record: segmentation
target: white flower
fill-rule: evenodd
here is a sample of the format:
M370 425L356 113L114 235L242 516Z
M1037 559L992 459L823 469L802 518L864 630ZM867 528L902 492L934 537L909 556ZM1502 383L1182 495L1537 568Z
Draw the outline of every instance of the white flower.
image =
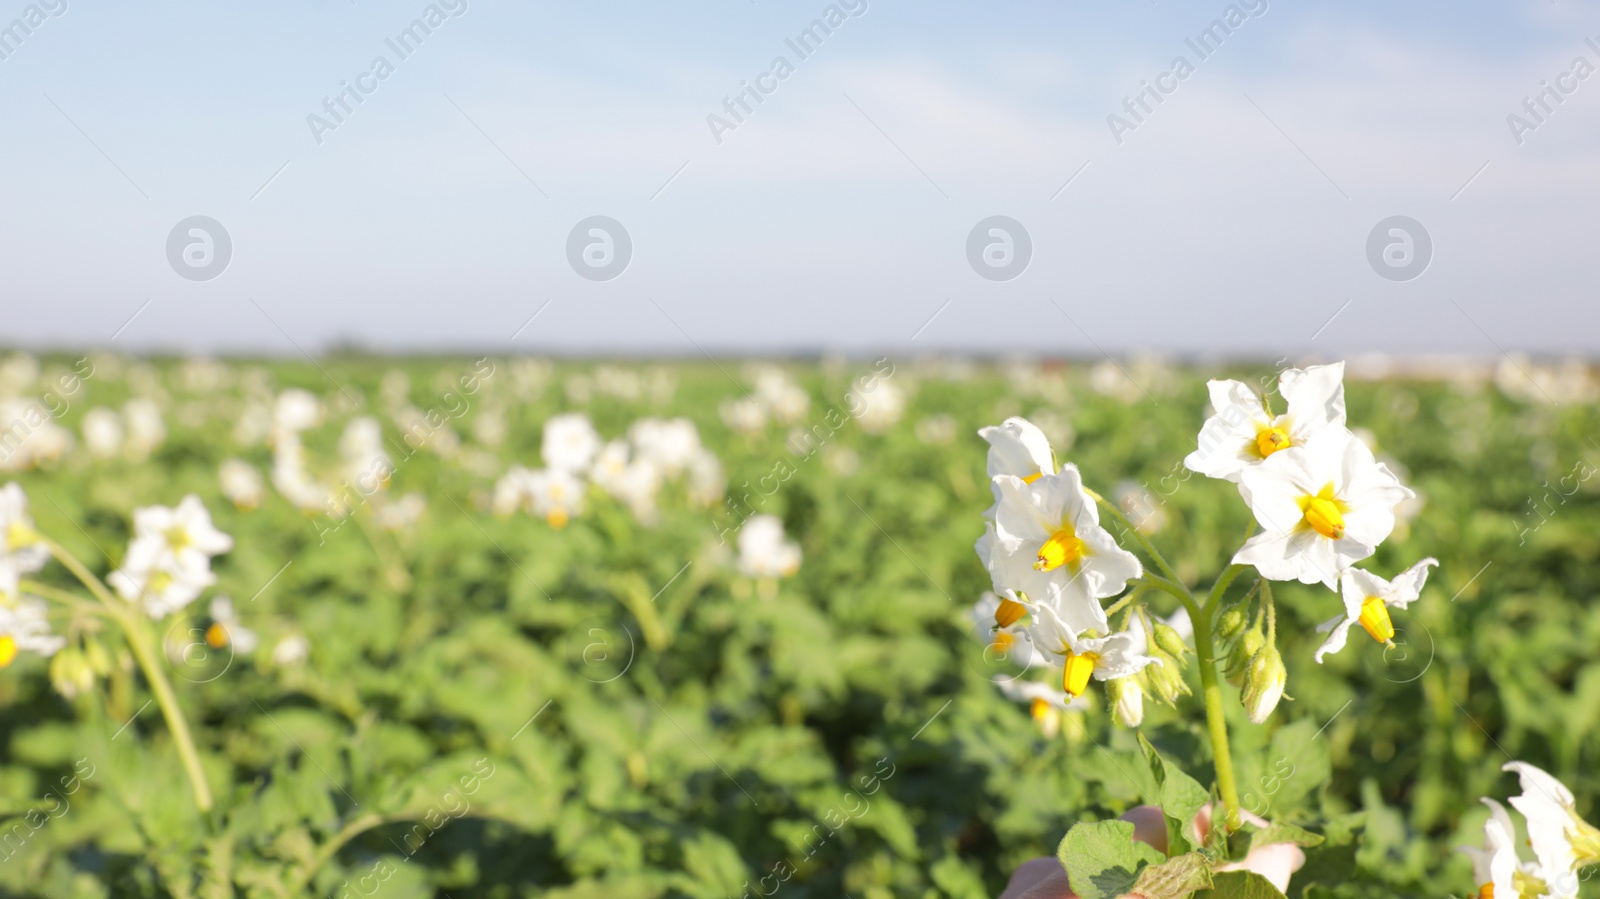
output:
M1010 417L1001 425L981 428L977 433L990 444L987 458L987 474L990 479L1003 475L1015 476L1028 483L1056 471L1052 449L1046 436L1036 425L1021 417Z
M758 433L765 427L766 417L764 408L753 398L749 396L724 400L719 407L719 413L725 424L734 432L746 435Z
M1028 630L1034 645L1063 668L1063 692L1075 698L1082 695L1091 677L1103 681L1126 677L1142 670L1155 660L1143 653L1146 645L1141 632L1125 631L1103 636L1093 636L1093 632L1075 627L1050 604L1041 603L1032 608L1033 618Z
M1479 895L1490 897L1499 896L1505 899L1515 899L1520 895L1514 880L1520 866L1515 843L1516 830L1509 814L1500 803L1485 797L1482 801L1491 809L1491 816L1484 824L1484 842L1482 847L1461 847L1459 851L1469 856L1473 863L1474 881L1479 887Z
M1346 418L1342 379L1345 364L1341 363L1284 371L1280 377L1280 392L1288 404L1287 412L1273 417L1263 405L1262 397L1243 382L1211 380L1208 385L1213 412L1199 431L1199 448L1184 460L1185 467L1208 476L1238 482L1243 471L1286 449L1304 445L1328 427L1342 428Z
M381 428L377 419L367 416L351 419L340 438L339 449L346 464L346 476L366 495L386 487L395 468L384 447Z
M524 480L532 513L545 519L555 529L564 528L570 519L582 513L584 506L584 485L575 475L568 471L559 469L542 469L528 472Z
M1325 655L1338 652L1344 647L1350 627L1358 622L1377 641L1390 646L1395 632L1388 607L1404 609L1412 602L1418 599L1431 567L1438 564L1437 559L1427 558L1398 575L1391 582L1358 568L1347 568L1341 576L1341 589L1346 613L1318 626L1318 632L1332 632L1315 654L1316 661L1321 664Z
M783 370L775 367L765 367L756 373L755 397L777 424L786 425L799 421L809 409L810 399L805 390L791 380Z
M1274 452L1267 460L1242 472L1240 486L1264 532L1251 538L1233 559L1234 564L1253 565L1266 579L1321 583L1333 590L1344 568L1369 557L1394 528L1394 506L1412 495L1385 466L1374 460L1371 450L1342 427L1327 429L1304 445Z
M704 451L697 428L691 420L681 417L668 420L648 418L637 420L629 429L629 438L637 455L654 463L665 477L674 477L691 467Z
M127 423L126 450L128 457L135 461L142 461L165 442L166 432L160 406L152 400L140 398L128 401L124 407L124 417Z
M991 482L996 499L993 536L987 563L996 592L1015 591L1032 603L1049 603L1061 610L1082 607L1068 615L1090 615L1076 620L1093 622L1074 626L1106 630L1105 616L1097 600L1121 593L1129 580L1141 576L1142 569L1136 557L1121 548L1100 524L1096 505L1083 488L1078 468L1070 463L1057 472L1028 483L1016 476L1000 475ZM979 552L984 555L984 541L980 539Z
M298 666L304 662L308 656L310 647L308 639L302 635L294 634L282 638L275 646L272 651L272 660L274 664L280 667Z
M320 402L309 392L299 389L289 389L279 394L273 410L273 425L279 435L296 434L317 425L322 420L323 410Z
M0 668L9 666L19 652L34 652L48 657L66 645L66 639L53 634L47 615L48 605L35 597L17 597L0 602Z
M238 654L249 654L258 646L258 639L254 631L243 626L237 617L231 598L220 595L213 598L210 604L209 611L212 623L205 632L205 642L214 649L220 649L231 644Z
M847 395L847 408L851 409L863 430L872 434L882 433L899 421L905 412L908 400L906 391L892 381L881 379L865 390L860 386L853 388Z
M0 489L0 594L16 592L16 581L20 574L41 570L49 559L50 551L41 539L29 514L27 496L19 485L13 482Z
M374 519L379 527L388 531L400 531L414 526L420 519L426 510L426 499L420 492L410 492L393 501L381 501L375 506Z
M587 469L601 445L600 439L588 417L581 413L569 413L552 417L544 423L541 450L542 457L550 469L570 473L576 473Z
M115 411L107 408L99 407L89 410L84 416L81 425L85 446L95 458L110 458L120 455L123 449L124 431L121 420Z
M1053 738L1059 732L1063 714L1069 711L1080 712L1090 707L1088 700L1082 697L1072 697L1044 683L1010 678L993 681L1007 699L1029 704L1031 716L1038 725L1046 738Z
M619 484L628 467L630 454L628 442L618 439L605 444L596 455L589 476L594 483L608 492L612 492L615 486Z
M220 487L222 494L240 510L252 509L260 505L264 492L264 482L261 474L253 465L238 459L229 459L222 463L219 472Z
M1528 763L1515 761L1502 765L1502 770L1518 773L1523 793L1508 800L1527 820L1528 839L1538 860L1539 876L1549 888L1549 896L1565 899L1578 895L1578 869L1600 861L1600 831L1577 815L1573 794L1560 781L1541 769Z
M233 548L233 539L213 526L210 515L197 495L189 494L182 499L177 507L150 506L136 509L134 513L135 540L159 541L162 550L178 557L182 562L203 566L208 565L211 557L227 552Z
M723 499L726 489L726 476L720 462L714 454L702 448L689 462L686 488L690 501L702 506L715 506Z
M531 504L531 495L529 487L530 471L523 466L512 466L495 484L491 504L492 511L498 517L505 518L510 516L525 505Z
M185 496L176 508L157 506L136 509L134 515L134 538L120 568L109 575L108 583L126 599L137 602L154 618L160 618L187 605L216 580L210 569L210 557L229 551L233 545L231 537L217 530L197 495Z
M1026 628L1022 621L1028 611L1024 605L1011 598L1003 598L987 590L968 612L976 636L994 656L1003 656L1025 668L1046 664L1050 661L1035 650L1027 635Z
M798 545L786 539L782 522L775 516L762 514L753 516L744 523L738 535L739 568L747 577L776 578L791 576L796 573L801 561L801 551Z

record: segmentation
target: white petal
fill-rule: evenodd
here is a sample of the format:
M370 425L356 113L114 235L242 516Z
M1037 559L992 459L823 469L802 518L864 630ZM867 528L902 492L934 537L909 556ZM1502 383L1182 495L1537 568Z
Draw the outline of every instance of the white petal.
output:
M1317 663L1322 664L1325 656L1340 651L1346 644L1349 630L1355 623L1355 618L1341 617L1328 622L1327 625L1331 625L1331 632L1328 637L1315 653L1315 659ZM1319 630L1324 629L1320 625Z
M1437 560L1430 557L1422 560L1395 577L1390 585L1390 591L1385 597L1385 601L1392 606L1404 608L1419 597L1428 576L1430 568L1439 564Z
M1301 441L1309 439L1326 426L1345 426L1346 414L1343 384L1344 362L1328 365L1286 370L1281 374L1279 389L1288 406L1287 413L1293 423L1294 436Z
M1035 475L1053 473L1053 455L1048 439L1038 427L1020 417L1007 418L1003 425L982 428L978 432L990 445L987 462L987 471L990 478L1005 475L1027 478Z

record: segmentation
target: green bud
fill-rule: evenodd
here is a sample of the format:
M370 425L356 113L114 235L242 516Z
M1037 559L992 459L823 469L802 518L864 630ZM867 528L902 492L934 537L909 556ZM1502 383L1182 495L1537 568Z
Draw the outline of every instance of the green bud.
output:
M62 695L68 699L74 699L81 693L86 692L94 687L95 677L94 672L82 651L72 647L60 649L52 658L49 667L49 675L53 686Z
M1282 697L1286 682L1287 672L1276 646L1268 644L1258 651L1248 666L1242 699L1252 723L1262 724L1275 708Z
M1169 705L1175 705L1180 697L1190 695L1191 691L1189 685L1182 675L1180 664L1161 650L1157 649L1149 653L1161 663L1149 665L1141 672L1144 676L1152 694L1161 701Z
M95 675L102 677L108 676L112 670L112 661L109 653L99 641L91 638L85 640L85 656L87 664Z
M1216 635L1223 640L1230 640L1241 632L1247 623L1246 612L1242 605L1237 605L1226 610L1219 618L1215 630Z
M1242 633L1236 641L1227 661L1225 669L1225 674L1229 683L1235 686L1242 686L1246 671L1255 655L1266 645L1265 636L1258 626Z
M1164 623L1156 622L1153 627L1153 640L1158 647L1175 658L1180 666L1187 666L1186 656L1187 648L1184 642L1175 629Z
M1144 713L1143 702L1143 690L1137 677L1131 676L1106 681L1106 688L1109 702L1112 706L1116 720L1124 726L1130 728L1138 728L1142 722Z

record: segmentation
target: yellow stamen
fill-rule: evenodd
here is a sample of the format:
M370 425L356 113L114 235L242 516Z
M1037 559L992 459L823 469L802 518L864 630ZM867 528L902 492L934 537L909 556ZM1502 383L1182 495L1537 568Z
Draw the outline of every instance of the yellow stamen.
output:
M175 579L170 573L163 571L158 571L151 574L146 583L144 593L149 594L163 594L171 587Z
M546 517L547 521L554 529L563 529L570 519L568 513L563 509L558 508L550 511Z
M176 551L184 549L192 543L191 539L185 528L178 526L170 529L165 533L165 537L172 550Z
M1258 430L1255 445L1260 457L1265 458L1280 450L1288 448L1291 444L1290 438L1286 429L1276 426L1258 426Z
M1303 522L1322 536L1335 540L1342 539L1345 532L1344 512L1348 510L1348 505L1334 495L1334 488L1331 482L1322 487L1316 495L1303 495L1298 501L1304 517Z
M1063 522L1062 528L1054 533L1040 548L1034 568L1039 571L1051 571L1064 565L1073 565L1082 559L1087 553L1084 542L1076 536L1074 527L1069 523Z
M36 543L39 537L38 533L31 527L19 521L12 521L6 529L6 546L8 550L16 550Z
M1395 630L1385 602L1379 596L1367 596L1363 603L1358 620L1362 627L1378 642L1391 645Z
M1008 628L1021 619L1026 613L1026 607L1021 604L1009 599L1001 599L995 614L995 623L998 628Z
M1029 475L1023 476L1022 479L1026 484L1030 484L1038 480L1043 476L1043 471Z
M993 639L990 645L990 649L997 655L1006 653L1016 643L1016 636L1010 632L1004 631L999 631L994 634Z
M1065 657L1063 677L1063 691L1074 699L1081 695L1087 687L1091 675L1100 657L1094 653L1073 653L1069 651Z
M1049 702L1042 698L1034 698L1031 703L1030 709L1030 713L1033 719L1041 722L1048 718L1053 710Z
M229 635L225 626L220 622L214 622L207 629L205 633L205 642L214 649L221 649L229 643Z
M8 667L15 658L18 651L15 639L10 635L0 636L0 668Z
M1494 885L1491 881L1480 886L1477 895L1478 899L1493 899L1494 895Z

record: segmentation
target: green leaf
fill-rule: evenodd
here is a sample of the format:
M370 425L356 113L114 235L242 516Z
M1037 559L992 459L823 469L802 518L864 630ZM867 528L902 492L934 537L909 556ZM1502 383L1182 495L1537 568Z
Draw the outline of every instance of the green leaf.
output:
M1356 826L1342 837L1331 828L1328 842L1307 849L1307 861L1291 878L1288 892L1290 896L1308 897L1312 889L1317 887L1331 889L1340 886L1357 870L1356 856L1361 842L1362 828Z
M1264 818L1271 818L1299 805L1303 799L1329 780L1331 768L1326 744L1319 735L1319 725L1311 719L1302 719L1286 726L1274 733L1265 751L1248 770L1241 771L1240 795L1241 805L1245 810Z
M1249 846L1251 850L1276 843L1291 843L1303 847L1315 847L1326 841L1322 836L1294 825L1280 822L1273 822L1266 827L1252 832Z
M1195 899L1287 899L1267 878L1253 872L1243 871L1232 871L1214 875L1212 889L1196 895Z
M1174 857L1189 852L1199 842L1191 826L1196 815L1209 799L1209 794L1198 782L1181 770L1175 767L1170 770L1154 747L1140 731L1138 739L1158 789L1154 800L1162 809L1167 822L1168 842L1168 855Z
M1197 891L1211 887L1213 880L1211 859L1199 852L1192 852L1174 857L1163 863L1146 867L1139 875L1131 892L1147 899L1182 899Z
M1085 899L1112 899L1130 891L1145 867L1165 861L1165 857L1153 847L1133 840L1134 825L1124 820L1076 823L1058 846L1058 857L1067 872L1072 890Z

